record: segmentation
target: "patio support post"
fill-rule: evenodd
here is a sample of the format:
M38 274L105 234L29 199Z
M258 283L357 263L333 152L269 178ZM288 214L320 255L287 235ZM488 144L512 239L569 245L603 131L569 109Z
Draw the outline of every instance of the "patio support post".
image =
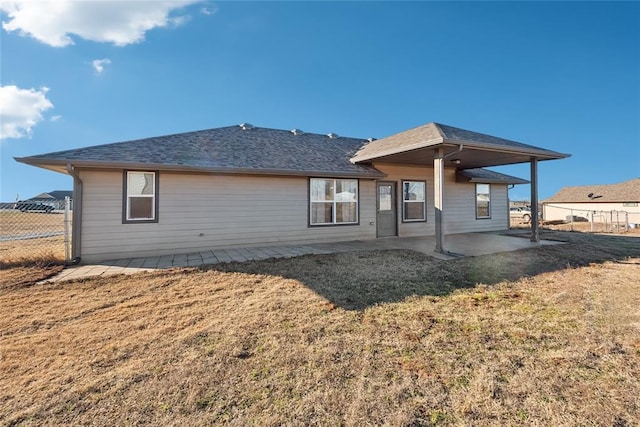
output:
M531 231L530 242L539 242L539 233L538 220L539 216L538 211L538 159L535 157L531 157L530 162L531 188Z
M437 148L434 153L434 195L435 217L435 235L436 241L435 252L440 253L444 253L444 239L442 223L443 221L443 211L444 205L443 201L444 183L444 152L443 148Z

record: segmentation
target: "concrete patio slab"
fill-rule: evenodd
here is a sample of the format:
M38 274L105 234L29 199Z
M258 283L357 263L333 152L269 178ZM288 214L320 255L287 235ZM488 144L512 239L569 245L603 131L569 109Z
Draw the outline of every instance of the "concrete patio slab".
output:
M170 255L112 260L99 263L67 267L57 275L42 282L55 282L97 276L104 276L120 274L133 274L145 271L155 271L172 268L193 267L228 262L242 262L272 258L285 258L313 254L324 254L359 251L403 249L417 251L442 260L449 260L467 256L476 256L549 245L562 244L562 242L550 241L530 242L527 235L520 231L511 232L471 233L446 235L445 240L446 253L435 253L435 236L419 237L394 237L369 240L298 245L283 245L267 247L253 247L230 249L217 249Z

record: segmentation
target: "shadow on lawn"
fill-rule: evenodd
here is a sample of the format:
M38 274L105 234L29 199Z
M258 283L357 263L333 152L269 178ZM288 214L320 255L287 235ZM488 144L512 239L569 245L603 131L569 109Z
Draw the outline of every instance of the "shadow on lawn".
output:
M281 276L286 278L295 279L336 305L348 310L361 310L376 304L402 301L411 295L426 296L445 296L459 289L472 287L479 283L491 285L504 281L512 281L546 272L614 260L623 260L630 257L640 257L640 237L590 235L562 232L544 232L543 238L567 241L565 245L547 246L510 252L444 261L436 259L424 254L408 250L365 251L323 255L310 255L287 259L274 259L253 262L221 264L209 267L220 271Z

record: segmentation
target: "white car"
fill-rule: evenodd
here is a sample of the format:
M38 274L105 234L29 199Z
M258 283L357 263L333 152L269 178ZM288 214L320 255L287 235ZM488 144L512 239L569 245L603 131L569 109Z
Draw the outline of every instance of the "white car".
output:
M510 219L514 220L515 219L519 219L523 222L527 223L530 222L532 216L531 211L529 207L514 207L510 208Z

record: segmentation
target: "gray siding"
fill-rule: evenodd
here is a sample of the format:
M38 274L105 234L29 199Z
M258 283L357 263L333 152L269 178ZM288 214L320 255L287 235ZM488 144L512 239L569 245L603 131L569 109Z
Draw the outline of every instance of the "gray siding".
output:
M388 182L396 182L397 194L397 200L398 236L402 237L423 236L434 235L435 231L434 212L433 169L395 165L375 164L376 168L388 175L384 180ZM403 205L402 182L404 180L426 181L426 222L402 222L403 215L402 210Z
M122 224L123 187L122 171L92 170L81 170L80 175L84 184L82 231L82 259L86 262L120 258L191 252L219 248L372 239L376 237L376 188L374 179L359 179L359 225L308 227L308 178L302 177L251 176L200 174L185 174L160 172L158 223ZM433 168L384 165L375 166L389 176L383 180L397 182L398 195L397 212L399 237L434 235ZM455 169L446 169L445 174L445 196L444 229L447 234L506 229L508 225L507 192L506 185L491 184L491 218L476 220L475 215L475 184L455 183ZM402 223L402 194L401 183L402 179L426 181L427 222Z
M160 172L158 223L122 224L122 171L84 171L80 172L84 185L82 236L82 260L86 261L187 252L218 248L350 240L375 238L375 180L360 180L360 225L308 227L308 179L303 177L229 176L201 174L180 174Z
M434 181L434 173L433 168L396 165L374 164L376 168L389 175L383 180L397 182L398 194L398 216L400 220L398 229L400 237L435 235ZM475 206L475 183L457 183L455 177L455 168L445 169L444 210L444 232L448 234L503 230L509 228L507 185L491 184L491 219L476 219ZM402 180L426 180L427 222L414 222L402 223L402 190L401 186Z

